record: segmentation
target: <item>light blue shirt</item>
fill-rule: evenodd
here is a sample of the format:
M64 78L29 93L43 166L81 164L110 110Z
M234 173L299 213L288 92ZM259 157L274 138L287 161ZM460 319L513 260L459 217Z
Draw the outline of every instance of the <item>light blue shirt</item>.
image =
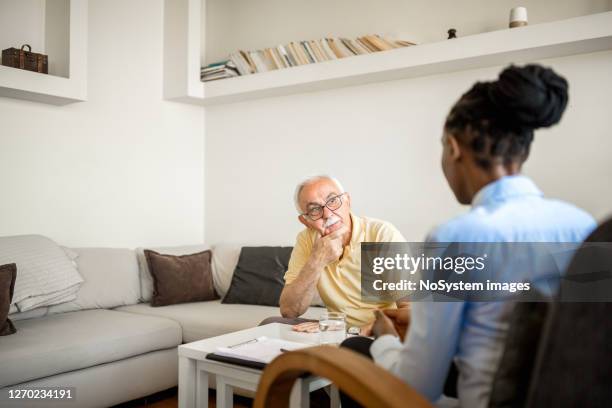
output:
M512 306L507 302L413 302L411 312L411 325L403 345L396 337L385 335L376 340L370 350L376 362L394 373L433 402L438 401L442 394L444 384L451 362L455 361L459 370L458 391L460 407L487 407L494 375L501 357ZM427 240L441 242L581 242L596 227L595 221L588 213L562 201L547 199L529 178L520 175L502 178L485 186L474 197L471 210L467 213L449 221L433 231Z

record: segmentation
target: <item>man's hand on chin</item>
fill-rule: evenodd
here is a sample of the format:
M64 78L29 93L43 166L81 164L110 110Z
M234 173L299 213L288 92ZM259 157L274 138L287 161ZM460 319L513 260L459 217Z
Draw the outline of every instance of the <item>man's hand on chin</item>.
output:
M324 236L318 236L314 244L312 254L311 256L315 257L318 264L325 266L339 259L342 255L344 250L343 239L344 234L347 232L348 228L344 225L338 229Z

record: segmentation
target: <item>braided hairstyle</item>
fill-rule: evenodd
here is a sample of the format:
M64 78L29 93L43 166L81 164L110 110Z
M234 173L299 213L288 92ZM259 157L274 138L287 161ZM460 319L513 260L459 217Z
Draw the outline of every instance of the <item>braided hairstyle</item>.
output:
M463 144L468 146L475 154L476 164L485 169L490 168L493 162L500 160L505 166L515 162L523 163L528 156L535 129L552 126L560 121L568 101L568 84L566 79L555 73L552 69L533 64L522 67L511 66L503 70L496 81L477 83L459 99L450 111L445 124L445 130L455 136Z

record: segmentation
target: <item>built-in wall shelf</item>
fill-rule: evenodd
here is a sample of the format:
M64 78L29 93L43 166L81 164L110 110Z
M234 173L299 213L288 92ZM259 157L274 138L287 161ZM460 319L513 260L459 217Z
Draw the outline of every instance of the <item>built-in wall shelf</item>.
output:
M69 19L69 43L64 46L69 47L68 54L68 68L66 77L52 74L42 74L0 65L0 96L56 105L63 105L87 100L87 38L88 0L70 0L68 5Z
M603 51L612 49L612 11L518 28L495 31L454 39L312 64L203 83L200 79L201 6L201 0L166 0L165 31L165 61L164 94L166 99L204 105L223 104L273 96L278 96L438 74L512 63L522 63L549 58Z

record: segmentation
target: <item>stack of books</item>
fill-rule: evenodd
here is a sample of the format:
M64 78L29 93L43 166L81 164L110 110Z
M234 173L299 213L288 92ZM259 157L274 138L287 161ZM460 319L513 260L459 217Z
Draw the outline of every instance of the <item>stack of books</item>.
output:
M236 71L240 75L246 75L303 65L339 59L354 56L389 50L415 45L415 43L401 40L393 40L377 35L366 35L355 39L339 38L328 38L316 40L294 42L276 47L253 51L238 51L230 55L228 61L210 65L202 69L202 81L225 78L229 77L212 68L221 66L226 67L232 63L232 77ZM208 69L206 79L204 73Z
M234 62L230 60L227 60L219 62L213 63L201 68L201 81L210 81L238 76L239 72Z

